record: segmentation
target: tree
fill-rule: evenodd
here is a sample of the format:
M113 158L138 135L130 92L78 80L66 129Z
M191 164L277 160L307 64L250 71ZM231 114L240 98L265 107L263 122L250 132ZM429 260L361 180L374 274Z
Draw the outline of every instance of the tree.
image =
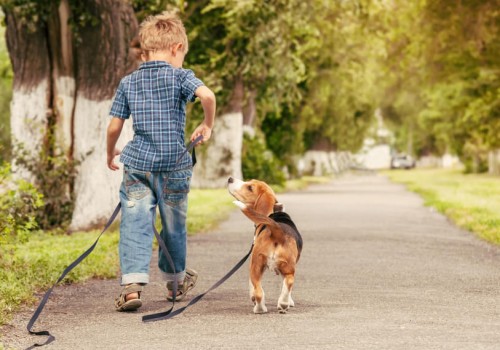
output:
M187 63L200 72L206 83L216 91L219 109L213 141L208 144L199 166L195 170L195 178L203 179L202 186L207 187L219 187L225 183L228 176L241 176L242 124L252 127L258 126L266 112L277 110L299 98L299 83L305 79L305 68L302 55L312 34L309 22L310 17L314 16L314 7L309 3L301 1L275 0L271 1L255 0L248 1L214 0L189 3L185 8L179 6L189 32L191 45L190 53L187 57Z
M440 2L428 4L422 14L431 25L430 29L441 35L431 37L427 45L428 51L432 50L433 56L428 54L428 68L439 81L432 85L432 91L428 92L430 104L434 106L434 118L429 118L433 111L424 110L421 116L423 122L445 131L451 150L457 153L470 171L479 172L487 169L487 152L500 147L500 83L498 53L500 49L500 14L497 10L500 5L499 0L473 1L455 3ZM446 98L449 103L443 103Z
M374 90L376 86L376 76L370 72L373 68L378 48L377 39L366 37L371 29L366 19L369 3L355 1L343 3L328 3L318 10L314 19L320 38L319 47L308 60L309 72L305 86L305 96L301 106L301 122L305 132L306 149L334 151L357 151L361 146L366 133L371 123L376 105Z
M49 157L65 156L69 161L81 159L75 183L60 184L75 194L75 206L72 222L72 228L81 228L96 224L106 216L116 201L121 175L110 172L105 166L105 135L111 98L121 77L136 67L137 63L136 51L130 44L137 32L137 23L131 4L117 0L97 0L84 3L67 0L55 1L43 1L3 0L1 5L5 15L7 43L14 73L13 96L11 107L11 122L13 138L31 152L43 151ZM127 134L121 139L126 142Z
M400 139L400 144L415 144L416 155L450 152L457 154L472 172L485 170L487 152L498 148L500 141L499 76L500 66L497 58L500 47L499 33L500 27L498 8L500 4L499 0L458 2L436 1L432 2L420 1L410 2L396 1L389 5L381 23L389 23L383 30L386 40L387 60L381 63L387 75L386 94L383 100L384 116L392 121L392 125Z

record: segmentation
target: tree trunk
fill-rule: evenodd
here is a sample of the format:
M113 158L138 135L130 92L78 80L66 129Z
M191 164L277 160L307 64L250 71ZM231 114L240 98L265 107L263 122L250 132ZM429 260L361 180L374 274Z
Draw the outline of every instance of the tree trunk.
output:
M14 72L13 99L11 105L11 120L13 140L24 143L26 149L34 153L46 142L54 142L54 147L61 147L70 159L82 160L74 187L74 196L76 200L71 229L82 229L98 224L108 216L118 201L118 191L122 174L108 170L106 164L106 128L108 123L110 102L119 81L123 76L137 67L137 53L129 44L136 35L138 25L131 5L127 2L116 0L95 0L86 2L85 11L97 22L77 28L76 36L67 25L70 15L78 18L79 14L72 13L71 2L63 0L57 5L53 5L47 22L23 18L15 9L5 8L7 28L6 38ZM119 141L122 146L132 137L130 122ZM50 135L55 135L55 141L50 139Z
M494 175L500 175L500 149L496 149L498 150L493 150L489 152L488 157L488 170L489 174Z
M254 127L254 125L256 117L256 104L255 100L256 96L256 90L252 90L248 92L247 101L243 113L243 125L245 126Z
M132 8L128 2L117 0L98 0L92 2L85 8L101 20L96 26L88 26L81 29L81 41L75 53L77 63L76 76L77 91L74 112L74 159L82 159L74 190L76 200L71 229L87 228L103 222L108 217L119 200L119 188L122 177L122 171L111 172L106 165L106 131L109 120L110 103L116 88L121 78L137 67L137 52L129 45L137 33L138 25ZM127 121L117 146L121 149L133 136L131 120Z
M235 82L231 98L227 107L221 109L223 114L216 118L211 140L205 146L197 147L197 155L198 163L194 169L192 187L213 188L221 188L226 186L228 177L231 176L242 179L241 160L241 156L243 136L243 114L242 112L244 89L242 78L238 77Z
M47 29L45 23L31 22L29 28L27 21L17 17L6 8L5 12L6 32L6 41L14 73L13 86L13 92L11 104L11 131L13 143L22 143L27 151L36 152L43 143L47 130L47 116L49 112L50 86L50 61L48 53L48 44L46 35Z

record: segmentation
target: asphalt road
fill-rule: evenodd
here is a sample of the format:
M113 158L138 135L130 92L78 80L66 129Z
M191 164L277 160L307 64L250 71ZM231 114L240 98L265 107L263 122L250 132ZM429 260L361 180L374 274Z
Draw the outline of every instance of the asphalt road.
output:
M119 290L118 281L91 281L82 285L58 287L36 325L37 330L49 329L57 340L46 349L348 349L500 349L500 249L479 240L469 233L457 228L441 215L423 206L421 198L378 175L344 177L328 184L312 186L306 191L278 195L304 237L304 249L298 267L293 295L296 307L283 316L275 308L281 285L281 279L268 271L264 283L269 314L254 315L248 295L248 263L227 282L184 313L171 320L145 324L141 322L141 315L166 309L165 290L153 265L153 281L143 293L143 306L137 313L119 313L114 311L113 301ZM188 265L200 273L199 283L191 296L204 291L228 271L248 250L252 240L253 226L239 211L235 211L216 231L189 238ZM26 348L37 340L26 332L25 328L32 311L28 310L17 315L11 325L2 329L4 344L18 349Z

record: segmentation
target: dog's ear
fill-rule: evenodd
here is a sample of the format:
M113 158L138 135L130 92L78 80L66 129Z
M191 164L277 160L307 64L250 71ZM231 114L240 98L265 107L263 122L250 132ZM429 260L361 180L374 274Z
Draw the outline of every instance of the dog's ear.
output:
M257 199L255 203L255 210L259 213L263 214L264 215L269 215L273 213L274 205L276 202L276 200L273 194L268 192L263 192Z

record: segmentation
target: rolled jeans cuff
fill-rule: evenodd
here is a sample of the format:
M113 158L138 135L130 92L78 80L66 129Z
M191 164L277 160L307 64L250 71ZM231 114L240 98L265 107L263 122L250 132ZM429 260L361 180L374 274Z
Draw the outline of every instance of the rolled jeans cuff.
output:
M180 272L175 274L171 273L167 273L163 271L161 271L161 275L164 281L168 282L173 281L177 278L177 280L179 283L183 283L184 282L185 274L186 274L185 271Z
M149 275L146 273L130 273L128 274L122 275L121 282L122 286L134 283L148 284L149 282Z

